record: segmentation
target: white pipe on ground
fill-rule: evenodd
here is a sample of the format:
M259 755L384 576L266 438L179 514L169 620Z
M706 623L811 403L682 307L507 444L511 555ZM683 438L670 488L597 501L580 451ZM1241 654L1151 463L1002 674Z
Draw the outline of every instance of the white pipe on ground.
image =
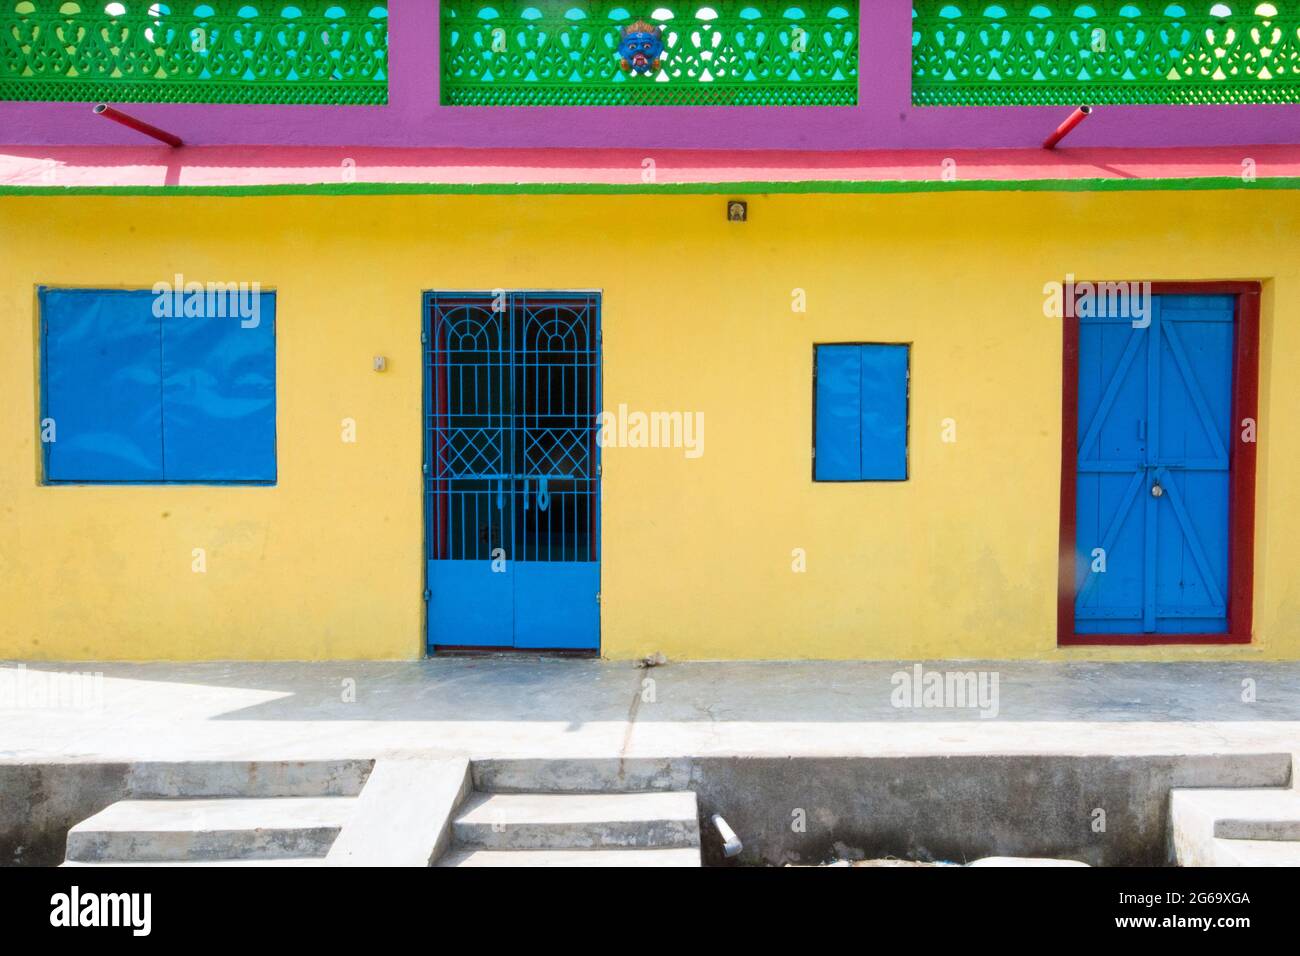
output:
M743 849L743 844L733 830L719 814L714 814L711 819L723 842L723 850L725 858L732 858L740 854Z

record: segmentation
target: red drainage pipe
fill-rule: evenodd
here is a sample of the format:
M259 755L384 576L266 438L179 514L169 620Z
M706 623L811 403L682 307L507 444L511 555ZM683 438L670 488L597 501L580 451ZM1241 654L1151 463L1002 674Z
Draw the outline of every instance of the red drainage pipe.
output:
M183 142L180 138L159 128L121 112L105 104L98 104L93 109L94 114L107 118L136 131L147 135L165 143L174 148L182 146Z
M1084 105L1077 108L1042 144L1042 148L1049 150L1054 149L1058 143L1085 119L1093 111L1090 106Z

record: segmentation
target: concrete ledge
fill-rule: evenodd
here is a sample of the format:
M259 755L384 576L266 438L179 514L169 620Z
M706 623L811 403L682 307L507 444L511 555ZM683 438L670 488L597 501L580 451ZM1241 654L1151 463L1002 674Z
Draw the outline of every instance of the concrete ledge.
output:
M326 855L326 864L330 866L395 866L428 867L437 861L449 844L453 817L472 787L467 758L407 758L383 758L376 762L358 799L356 810Z
M692 790L698 794L700 821L720 812L746 843L741 863L774 865L889 856L961 862L987 856L1067 857L1096 865L1163 865L1174 859L1169 837L1170 791L1176 788L1287 787L1291 781L1291 754L1283 752L1071 756L1047 754L886 757L702 757L475 761L473 776L516 792L609 792L671 788ZM63 860L67 830L120 799L170 796L226 796L242 787L261 788L263 795L290 795L283 791L306 784L347 795L371 762L327 762L97 763L0 764L0 863L55 866ZM444 851L453 814L472 786L468 761L415 756L378 759L358 800L358 813L340 834L330 854L331 865L358 864L392 852L407 865L426 866ZM725 865L712 826L701 824L705 862ZM1094 831L1094 810L1105 810L1105 831ZM801 810L803 830L794 828Z
M1122 756L1002 755L894 758L700 758L694 762L691 787L698 795L702 821L720 812L745 844L739 863L777 865L892 856L914 860L964 862L990 856L1067 858L1093 865L1167 865L1173 858L1169 843L1170 791L1180 787L1285 787L1292 780L1290 753L1236 753L1232 754ZM705 826L702 848L705 865L725 865L716 832Z

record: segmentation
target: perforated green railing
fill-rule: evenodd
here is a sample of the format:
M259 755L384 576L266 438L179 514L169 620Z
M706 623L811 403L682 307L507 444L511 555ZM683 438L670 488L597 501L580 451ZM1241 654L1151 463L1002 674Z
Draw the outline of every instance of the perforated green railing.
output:
M0 99L31 100L375 104L387 101L387 4L367 0L303 0L268 4L261 0L209 0L205 3L67 0L0 0L4 23L0 33Z
M814 3L718 0L707 3L654 2L638 7L623 0L548 2L521 0L448 0L442 4L442 103L458 105L851 105L857 102L858 0L818 0ZM624 30L639 21L663 29L659 68L640 71L621 68L619 48Z
M1271 3L1193 0L1177 3L1124 0L999 0L918 0L914 3L913 60L913 102L919 105L998 105L1104 103L1300 103L1300 0L1275 0Z

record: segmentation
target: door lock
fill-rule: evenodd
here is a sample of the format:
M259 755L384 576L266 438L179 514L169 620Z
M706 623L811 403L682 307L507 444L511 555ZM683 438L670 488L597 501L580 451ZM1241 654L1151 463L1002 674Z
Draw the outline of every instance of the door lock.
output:
M1151 486L1151 495L1157 498L1161 497L1164 491L1158 481Z

